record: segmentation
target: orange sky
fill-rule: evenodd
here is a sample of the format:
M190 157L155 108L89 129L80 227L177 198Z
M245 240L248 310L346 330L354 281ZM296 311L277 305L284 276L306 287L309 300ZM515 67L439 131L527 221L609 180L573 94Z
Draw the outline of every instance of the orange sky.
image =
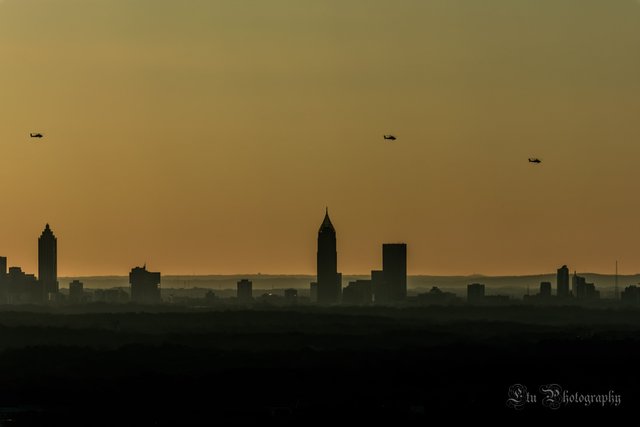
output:
M0 0L0 178L3 204L0 213L0 254L31 273L36 271L36 240L47 221L59 238L59 275L124 274L143 261L162 274L314 273L316 233L327 205L338 234L339 271L362 274L381 266L381 242L408 242L409 274L521 274L551 271L565 263L580 271L611 272L616 258L624 274L640 271L638 182L640 178L640 3L634 0L327 0L322 2L294 0L191 0L187 2L155 0ZM35 130L46 134L40 143L27 138ZM383 133L396 133L394 144L382 140ZM541 166L527 164L530 156L541 157Z

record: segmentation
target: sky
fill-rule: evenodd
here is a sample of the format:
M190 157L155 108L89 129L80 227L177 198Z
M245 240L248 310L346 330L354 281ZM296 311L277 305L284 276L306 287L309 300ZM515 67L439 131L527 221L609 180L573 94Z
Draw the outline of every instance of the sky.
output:
M346 274L362 274L381 267L382 242L407 242L409 274L457 275L474 274L503 275L551 272L563 264L579 271L612 272L617 259L623 274L640 272L640 166L640 2L633 0L47 0L1 0L0 5L0 254L29 272L36 272L37 238L47 222L58 237L58 275L125 275L136 264L167 274L314 274L317 232L327 206L338 236L338 269ZM29 132L43 132L43 140L29 139ZM542 158L540 166L527 163L529 156ZM397 136L395 143L382 140L386 132Z

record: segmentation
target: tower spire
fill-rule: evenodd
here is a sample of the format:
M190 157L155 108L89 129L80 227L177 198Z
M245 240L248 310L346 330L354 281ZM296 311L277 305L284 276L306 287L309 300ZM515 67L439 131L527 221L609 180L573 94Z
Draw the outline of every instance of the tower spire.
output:
M320 231L327 230L329 230L335 232L335 230L331 222L328 212L328 207L326 207L324 220L323 221L320 227Z
M50 227L49 223L46 223L45 228L38 239L38 278L43 294L43 298L45 301L49 300L50 294L57 294L59 290L57 276L57 240Z
M324 218L318 232L317 271L317 300L319 304L334 304L339 302L341 293L341 288L340 275L337 270L336 232L331 221L328 212L328 206L326 206Z

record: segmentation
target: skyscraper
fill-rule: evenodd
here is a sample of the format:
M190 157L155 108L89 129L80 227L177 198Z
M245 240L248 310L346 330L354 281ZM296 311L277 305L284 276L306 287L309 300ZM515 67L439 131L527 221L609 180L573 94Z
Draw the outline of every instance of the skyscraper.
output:
M384 295L388 302L400 302L405 300L407 295L407 262L406 257L407 247L405 243L398 243L396 244L383 244L383 277L385 290Z
M131 301L147 304L153 304L162 302L160 289L161 273L159 272L150 272L147 270L146 265L142 267L136 267L132 269L129 275L129 279L131 287Z
M317 278L318 288L317 299L319 304L335 304L340 301L341 291L341 281L337 271L337 262L336 233L329 217L327 209L324 219L320 227L318 234L317 265Z
M58 293L57 269L57 240L50 227L47 223L38 241L38 279L42 288L45 300L48 300L50 295L54 295Z
M565 298L569 296L569 271L568 266L564 265L557 270L557 296L561 298Z

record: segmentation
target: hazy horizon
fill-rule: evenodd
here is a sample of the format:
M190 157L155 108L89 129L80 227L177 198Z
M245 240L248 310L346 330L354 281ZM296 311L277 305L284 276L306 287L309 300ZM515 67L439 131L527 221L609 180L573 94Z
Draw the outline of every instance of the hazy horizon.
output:
M5 0L0 2L0 87L0 135L4 208L0 214L0 255L31 274L36 272L36 240L47 222L58 238L58 274L64 276L125 273L146 261L152 271L192 274L211 272L314 273L316 269L316 235L327 205L337 234L339 272L381 269L381 243L407 242L409 274L452 275L522 275L568 265L571 270L613 271L616 258L621 272L639 271L636 182L640 181L640 120L640 3L634 0L431 0L328 0L323 2L231 0L177 2L165 0ZM42 140L29 139L29 132L43 132ZM381 138L390 132L399 138L392 143ZM540 157L541 165L528 164L528 157Z
M269 278L276 277L297 277L312 278L316 276L315 274L294 273L288 274L268 273L270 274L254 273L241 273L219 274L212 273L198 274L179 274L165 273L161 272L163 278L190 277L200 277L205 278L210 277L214 278L219 277L248 277L246 278L263 277ZM509 278L513 277L517 278L550 276L556 276L557 272L538 273L515 275L493 275L477 274L455 275L414 274L408 274L407 277L428 277L471 278L476 277L499 278ZM70 275L60 276L59 279L80 278L108 278L113 277L115 278L128 277L128 274L114 274L110 275ZM615 273L586 272L577 272L578 275L589 275L598 276L615 277ZM370 273L343 273L343 277L365 277L370 276ZM640 276L640 272L628 274L618 274L618 277L629 277ZM573 270L569 275L573 275ZM153 269L148 269L154 271Z
M160 286L165 297L170 294L186 292L188 296L204 298L204 290L213 290L223 298L236 296L237 281L241 279L252 280L254 290L273 290L277 293L290 288L298 289L302 296L308 295L310 282L315 280L315 275L264 275L250 274L228 275L168 275L163 275ZM486 276L482 275L456 276L412 275L407 276L407 288L411 296L428 291L435 286L445 292L453 292L462 297L466 297L466 288L468 284L477 282L485 284L488 294L502 294L517 298L529 293L536 294L542 281L551 281L554 295L557 287L555 272L534 275L516 276ZM59 281L61 289L68 289L68 284L71 280L80 279L86 289L129 288L128 276L94 276L92 277L60 277ZM616 279L614 274L580 273L588 282L593 282L602 293L603 298L612 298L615 294ZM640 284L640 274L619 275L617 281L618 291L623 291L627 286ZM343 275L343 287L351 281L371 277L365 274Z

